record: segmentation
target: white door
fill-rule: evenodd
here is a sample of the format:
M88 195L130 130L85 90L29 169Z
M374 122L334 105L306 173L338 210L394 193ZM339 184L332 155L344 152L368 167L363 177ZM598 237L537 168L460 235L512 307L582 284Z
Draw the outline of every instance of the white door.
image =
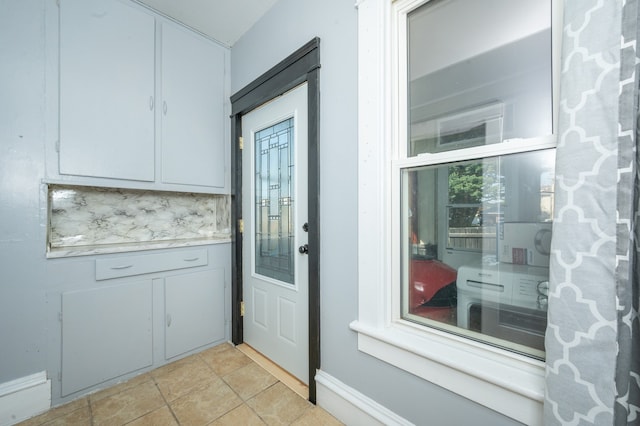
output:
M305 83L256 109L242 117L242 132L244 140L242 206L244 224L243 243L243 299L246 306L243 323L245 342L308 385L308 256L305 251L308 240L305 224L307 220L307 84Z

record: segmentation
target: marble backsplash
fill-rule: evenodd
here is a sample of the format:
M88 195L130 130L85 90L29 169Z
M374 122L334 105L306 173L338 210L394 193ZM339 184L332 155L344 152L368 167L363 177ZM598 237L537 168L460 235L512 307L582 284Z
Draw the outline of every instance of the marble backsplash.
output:
M228 195L201 194L136 190L75 186L50 185L48 190L49 224L48 237L49 249L89 247L157 243L165 243L193 242L230 238L230 199Z

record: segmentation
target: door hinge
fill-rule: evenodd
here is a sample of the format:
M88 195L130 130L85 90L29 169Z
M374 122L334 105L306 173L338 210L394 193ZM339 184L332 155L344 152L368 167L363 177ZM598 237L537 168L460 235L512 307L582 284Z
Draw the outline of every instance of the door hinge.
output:
M55 145L55 151L59 153L60 151L60 141L58 140L56 140Z
M239 149L242 150L243 150L244 142L243 143L243 138L241 135L238 139Z
M238 232L240 233L244 233L244 223L243 219L238 219Z
M245 305L244 301L241 301L240 304L240 316L243 317L244 317L245 313Z
M59 322L62 322L63 321L63 317L62 312L59 312L58 314L58 318Z

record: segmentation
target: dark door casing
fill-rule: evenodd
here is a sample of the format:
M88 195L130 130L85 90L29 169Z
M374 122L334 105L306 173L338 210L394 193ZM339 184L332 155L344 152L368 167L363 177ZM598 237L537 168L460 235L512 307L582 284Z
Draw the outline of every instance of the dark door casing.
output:
M319 210L319 93L320 39L316 37L242 89L231 96L232 112L231 118L232 164L231 195L232 239L232 342L237 345L243 342L243 319L241 315L242 287L242 236L237 223L242 217L242 158L239 140L242 136L242 116L272 99L305 82L308 84L308 228L309 281L309 401L316 404L316 384L314 378L316 370L320 368L320 288L319 249L320 245Z

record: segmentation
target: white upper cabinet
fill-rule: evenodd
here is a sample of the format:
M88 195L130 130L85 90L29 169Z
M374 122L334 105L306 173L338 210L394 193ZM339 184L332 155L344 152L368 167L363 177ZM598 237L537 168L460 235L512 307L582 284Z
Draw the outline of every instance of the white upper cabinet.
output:
M174 25L162 25L162 84L161 181L165 183L223 187L225 183L224 167L213 167L222 163L225 154L224 139L224 91L224 49L219 46Z
M121 2L96 0L63 0L60 5L60 173L73 175L154 181L154 122L155 20L151 15Z
M227 65L228 50L198 34L132 2L120 0L60 0L59 22L60 80L59 168L53 179L91 185L163 190L223 193L228 192L228 155L225 118Z

